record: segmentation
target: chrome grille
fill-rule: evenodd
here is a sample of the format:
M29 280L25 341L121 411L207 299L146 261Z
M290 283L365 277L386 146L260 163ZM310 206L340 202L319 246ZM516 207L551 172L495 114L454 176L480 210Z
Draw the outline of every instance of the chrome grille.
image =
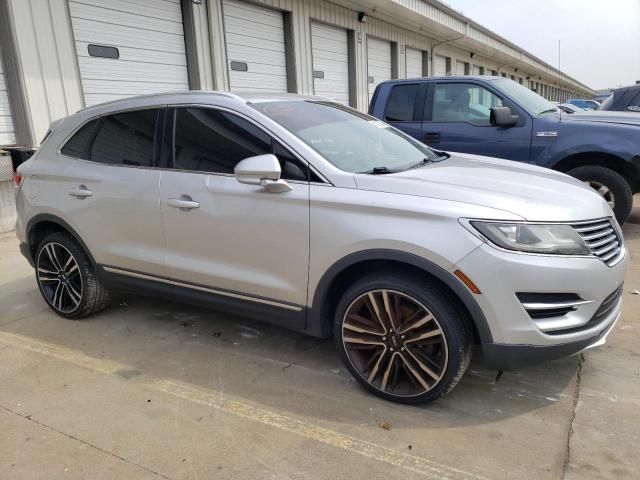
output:
M610 219L602 219L600 220L571 225L574 229L582 238L588 246L593 254L599 258L609 266L613 266L619 261L623 254L623 244L622 239L617 229Z

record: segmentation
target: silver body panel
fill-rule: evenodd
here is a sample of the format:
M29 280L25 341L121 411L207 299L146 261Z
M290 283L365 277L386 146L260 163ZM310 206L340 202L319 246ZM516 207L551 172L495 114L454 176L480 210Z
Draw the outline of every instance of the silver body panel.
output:
M545 346L583 340L611 327L619 315L622 300L595 326L575 332L551 335L542 331L515 296L516 292L571 292L583 299L566 318L573 325L584 325L607 296L622 284L628 261L624 247L621 260L611 267L594 256L533 255L501 250L469 230L463 219L576 223L613 216L609 206L600 196L571 177L542 168L471 155L453 154L449 160L401 173L386 175L350 174L336 168L298 138L251 107L249 103L282 98L303 100L303 96L248 96L244 99L227 93L193 92L134 98L86 109L58 123L38 153L20 169L25 180L18 194L18 237L26 243L28 222L41 213L57 216L78 232L97 263L113 269L152 278L213 293L217 292L296 310L310 308L325 273L349 254L380 249L409 253L452 273L461 269L482 291L473 297L486 318L494 343ZM85 121L110 112L167 105L200 105L227 109L245 116L307 161L323 182L290 182L291 191L272 194L259 185L240 184L233 176L160 169L106 166L62 156L58 149ZM169 199L187 195L200 204L196 209L181 209L169 204ZM80 185L92 191L91 197L77 198L67 193Z

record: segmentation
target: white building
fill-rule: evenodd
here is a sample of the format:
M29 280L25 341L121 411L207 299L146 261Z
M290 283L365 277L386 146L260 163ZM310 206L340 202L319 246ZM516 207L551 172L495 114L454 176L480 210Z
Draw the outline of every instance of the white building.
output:
M561 101L570 97L590 97L594 92L588 87L436 0L61 0L0 0L0 146L37 146L51 121L90 105L131 95L189 89L258 90L325 95L365 111L375 86L385 79L440 75L503 75L534 89L551 100Z

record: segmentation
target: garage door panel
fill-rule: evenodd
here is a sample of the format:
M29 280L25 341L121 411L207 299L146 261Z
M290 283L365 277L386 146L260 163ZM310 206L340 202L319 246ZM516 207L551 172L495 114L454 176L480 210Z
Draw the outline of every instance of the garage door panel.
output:
M232 91L256 90L283 92L287 92L286 52L284 37L284 21L282 12L254 5L236 0L223 0L223 16L225 32L225 39L228 61L243 62L247 63L247 71L231 70L229 65L229 75L230 87Z
M170 33L158 32L151 32L146 30L142 30L132 27L107 24L103 22L94 22L84 19L78 19L73 21L74 29L74 37L76 42L108 45L120 48L126 46L137 49L147 49L153 51L157 51L177 53L184 56L185 49L183 36Z
M76 8L74 8L74 16L79 19L91 20L113 25L118 26L125 26L142 30L148 30L160 32L171 33L178 35L182 34L183 30L181 22L172 21L143 14L133 14L124 12L120 12L111 8L104 8L78 3ZM181 20L181 16L176 18Z
M322 78L314 78L314 94L327 97L344 104L349 104L349 98L348 35L345 29L312 22L311 26L312 40L312 53L313 71L322 72Z
M369 99L372 96L376 86L383 81L391 79L392 75L392 66L391 43L387 41L377 39L372 37L367 37L367 74L369 78L373 78L373 82L368 84Z
M174 22L176 18L180 18L181 12L179 4L172 0L154 1L151 5L148 0L108 0L108 3L103 0L77 0L78 4L103 8L107 8L119 12L125 12L140 15L158 18Z
M189 89L180 0L70 0L69 5L81 79L86 106L127 96ZM119 59L93 57L88 54L88 43L117 47L119 52Z
M423 77L423 52L420 50L412 48L406 48L405 54L406 68L406 77L410 78Z
M441 56L436 55L434 61L434 72L435 76L446 76L447 73L446 68L446 58Z

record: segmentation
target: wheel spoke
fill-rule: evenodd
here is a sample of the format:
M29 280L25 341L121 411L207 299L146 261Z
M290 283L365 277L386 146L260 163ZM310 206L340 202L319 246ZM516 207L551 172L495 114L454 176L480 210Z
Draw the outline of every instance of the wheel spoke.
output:
M69 267L72 262L74 263L74 267L77 268L77 266L75 263L72 255L69 255L69 256L63 267L63 271L67 272L68 273L67 271Z
M53 306L59 310L61 310L61 295L63 287L62 283L60 282L59 282L54 291L53 296L51 301L53 305ZM58 303L60 303L60 306L58 306Z
M376 317L385 332L386 332L386 327L384 323L380 314L380 310L379 309L373 293L369 291L368 295L368 299L371 306L372 307Z
M399 356L406 367L408 372L420 383L425 390L425 391L430 389L429 385L428 385L424 379L414 368L408 361L405 357L404 355L400 354Z
M346 323L344 323L343 326L346 329L359 333L367 334L370 335L381 336L384 334L382 333L371 330L358 326Z
M392 307L389 300L389 293L387 290L383 290L382 293L383 300L385 311L389 320L391 326L393 330L398 331L398 325L396 321L397 320L395 315L392 311Z
M52 282L50 281L60 282L60 280L56 277L44 277L40 276L39 279L42 282Z
M75 306L77 306L80 302L81 298L81 294L70 284L72 283L68 283L66 284L66 288L69 298L71 299Z
M44 268L38 267L38 269L37 269L39 273L49 274L53 275L57 275L59 273L56 271L52 271Z
M368 382L371 383L375 378L378 373L381 364L384 358L387 353L387 351L386 346L382 351L370 373L368 378ZM372 359L374 358L376 357L372 357Z
M399 333L404 333L410 330L415 330L425 325L435 319L431 313L428 313L427 315L423 317L419 320L412 324L404 328L403 330L399 331ZM416 315L412 315L412 317L414 316L418 316Z
M370 340L365 338L343 337L343 341L346 343L350 343L366 345L377 346L384 346L384 343L378 340Z
M439 327L435 330L431 331L420 334L418 336L408 339L407 339L405 343L413 343L430 338L442 335L442 331Z
M397 353L394 352L390 357L387 367L384 372L381 385L381 389L386 392L386 389L389 378Z
M55 247L52 243L47 245L48 249L49 257L54 266L59 272L63 270L63 269L55 251Z
M66 247L59 243L51 242L44 245L41 249L37 259L36 272L36 277L43 295L52 308L63 313L70 313L79 307L82 300L83 288L83 279L77 261Z
M405 349L405 350L417 364L421 369L436 381L440 380L440 375L436 374L432 369L427 366L408 348Z

